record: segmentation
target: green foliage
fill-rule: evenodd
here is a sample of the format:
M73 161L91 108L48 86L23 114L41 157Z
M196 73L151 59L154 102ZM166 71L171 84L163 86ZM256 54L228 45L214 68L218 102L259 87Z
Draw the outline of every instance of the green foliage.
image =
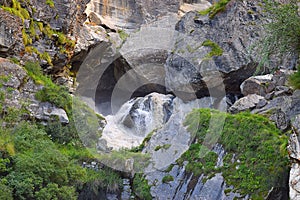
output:
M174 180L173 176L169 175L167 175L163 177L162 181L163 183L167 183L173 181L174 181Z
M24 8L22 8L20 3L16 0L12 0L12 7L9 7L1 6L1 8L8 12L9 12L14 15L19 17L24 21L26 19L30 19L30 16L28 11Z
M32 40L28 34L26 33L25 29L22 29L22 34L23 42L25 46L32 44Z
M260 56L260 62L259 69L265 64L267 64L271 55L281 56L286 53L294 52L298 53L300 45L300 18L297 9L298 9L296 0L293 0L288 3L284 3L282 4L275 1L265 0L264 5L265 13L269 16L267 17L271 19L269 23L265 25L266 35L262 40L258 46Z
M298 71L292 75L291 75L289 80L292 86L296 89L300 89L300 66L298 66Z
M124 30L119 30L117 31L120 37L123 41L127 39L129 36Z
M48 122L47 125L46 127L45 125L45 130L47 134L52 140L61 144L66 144L76 141L74 140L78 140L77 132L75 128L72 123L68 125L62 125L58 118Z
M0 195L0 199L3 200L13 200L12 189L6 185L2 183L2 180L0 180L0 192L1 190Z
M36 94L36 98L41 101L44 102L50 102L57 106L58 107L63 108L68 113L72 112L71 111L72 105L72 101L71 97L68 92L67 89L56 85L45 85L45 87L41 90L39 90Z
M50 6L52 8L56 7L55 6L53 0L46 0L46 4Z
M129 151L134 152L141 152L150 140L151 138L157 130L153 130L153 131L149 133L143 141L142 144L137 147L134 147Z
M152 198L151 193L150 195L150 190L151 186L148 185L148 181L146 180L142 174L135 174L133 181L133 191L136 196L140 199L147 200L151 200Z
M154 150L157 151L161 149L165 149L166 150L170 148L171 146L171 144L163 144L165 145L160 145L156 146Z
M247 113L241 113L234 115L228 114L213 110L205 109L199 109L193 111L187 118L185 124L188 128L196 142L190 146L189 150L182 155L178 161L180 165L185 160L190 161L186 167L187 171L193 172L197 175L203 173L209 176L217 172L222 171L224 177L228 185L233 185L238 192L242 194L251 194L254 199L265 197L270 189L277 186L282 186L284 182L283 178L288 170L288 158L286 148L288 138L279 131L274 124L264 117L259 115ZM216 168L217 155L213 152L208 152L207 148L202 146L205 137L209 136L214 133L209 129L210 125L211 119L222 116L227 118L218 142L225 148L227 154L223 161L224 163L223 167ZM232 162L233 157L235 161L239 160L239 162Z
M61 32L54 30L48 25L43 27L43 33L51 39L57 38L57 44L58 46L62 45L66 45L69 48L74 48L75 46L75 41L74 41L70 39L64 34Z
M19 59L15 57L13 57L9 59L14 63L19 65L20 63Z
M91 170L87 170L87 174L86 181L89 185L95 189L100 187L105 189L110 192L115 192L119 191L122 185L122 180L120 177L120 175L110 169L106 169L98 171Z
M56 146L49 138L43 130L39 129L35 126L27 123L21 123L13 132L15 148L17 152L16 156L14 158L14 162L13 171L7 175L8 183L10 187L15 189L14 197L18 199L40 199L46 191L51 192L47 195L50 195L52 199L59 198L61 194L67 197L61 199L72 199L76 196L74 184L76 180L85 178L79 176L83 173L78 173L78 169L83 170L79 166L77 167L71 162L69 161L67 157L60 153ZM76 179L72 179L71 174L76 173ZM64 194L59 193L64 190Z
M217 2L216 2L210 7L207 9L203 11L199 11L199 14L204 15L205 15L209 14L209 18L211 19L217 14L220 12L225 10L227 3L231 2L229 1L231 0L221 0Z
M90 191L90 192L103 190L108 191L118 191L122 182L119 174L106 168L95 171L88 170L79 166L83 161L88 162L96 159L94 154L89 150L83 147L77 135L77 131L74 123L72 119L74 114L80 115L80 120L75 121L85 129L89 131L90 137L99 138L98 127L98 120L103 119L99 116L96 116L90 108L80 100L76 99L74 104L78 110L73 113L71 111L72 99L68 92L53 83L49 77L43 75L41 68L37 63L27 62L24 66L28 74L35 82L44 86L43 92L39 93L41 99L53 102L66 109L71 122L67 125L60 124L58 119L53 119L49 121L47 126L40 125L39 128L36 124L25 121L22 117L24 113L23 109L5 108L5 112L0 113L0 122L1 126L0 135L0 199L31 199L35 200L44 199L59 199L63 200L76 199L78 194L83 191ZM0 106L4 101L9 93L0 91ZM8 76L0 76L0 83L6 83L11 78ZM138 155L133 153L129 155L135 159L146 158L139 153ZM119 154L117 151L114 155L119 158L129 159L123 154ZM84 124L90 128L85 128ZM61 100L58 98L65 98Z
M207 40L203 42L202 45L202 46L211 47L211 52L210 52L204 57L207 58L208 58L208 59L213 57L214 56L220 56L224 53L223 52L222 48L215 43L209 40Z
M1 199L34 199L38 200L51 199L60 199L62 200L77 199L77 192L84 188L89 188L92 190L98 190L98 188L102 188L108 191L114 192L118 191L122 183L122 180L119 174L109 169L103 169L95 171L82 168L78 163L82 161L93 160L94 158L88 150L79 146L67 145L56 145L48 136L44 130L26 122L22 122L17 127L10 129L3 129L1 133L5 130L8 134L0 134L0 140L5 137L10 138L4 140L13 142L16 153L12 156L6 153L1 142L0 145L0 190L6 192L5 194L1 193L0 196ZM7 155L9 158L2 157Z
M98 130L99 126L99 121L101 120L98 115L97 117L95 114L93 110L88 106L78 99L77 98L73 98L72 113L74 123L74 127L76 124L76 129L81 140L84 146L92 148L95 148L99 138L101 137L101 131Z

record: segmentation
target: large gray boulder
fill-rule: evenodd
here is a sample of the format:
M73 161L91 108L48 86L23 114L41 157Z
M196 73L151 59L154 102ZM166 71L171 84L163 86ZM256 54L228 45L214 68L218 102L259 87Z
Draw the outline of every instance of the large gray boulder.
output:
M266 99L265 101L264 97L255 94L251 94L238 100L229 108L229 112L234 113L236 113L244 111L248 111L252 109L256 108L257 105L262 104L260 103L266 104Z
M240 88L243 95L246 96L249 94L255 94L259 95L264 96L268 93L269 93L275 89L275 83L271 80L273 79L273 75L271 74L267 74L269 75L259 76L254 76L247 79L241 84Z

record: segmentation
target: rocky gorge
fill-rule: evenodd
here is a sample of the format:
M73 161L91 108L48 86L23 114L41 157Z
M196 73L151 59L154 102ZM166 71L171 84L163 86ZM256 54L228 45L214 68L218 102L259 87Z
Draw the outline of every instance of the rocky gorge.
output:
M0 189L6 193L0 195L0 199L176 199L205 199L209 200L230 199L300 199L299 178L300 93L299 88L291 83L291 76L295 76L298 59L297 48L283 53L274 51L267 56L268 62L264 62L264 47L268 32L265 27L272 21L272 14L265 12L268 5L265 1L242 0L221 1L187 0L164 1L126 0L97 0L75 1L58 0L34 1L0 0L0 92L1 123L4 130L0 138ZM297 9L297 3L293 1L276 1L279 8L294 5ZM56 152L58 160L53 156L50 152ZM38 145L47 143L47 149ZM299 17L296 9L293 16ZM34 160L41 157L41 163Z

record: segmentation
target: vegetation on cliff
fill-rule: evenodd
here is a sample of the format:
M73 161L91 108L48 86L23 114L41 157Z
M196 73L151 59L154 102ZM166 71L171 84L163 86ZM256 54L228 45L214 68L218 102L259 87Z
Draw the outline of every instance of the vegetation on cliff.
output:
M30 3L26 1L22 1L22 5L19 0L12 0L10 4L1 5L0 7L4 10L12 14L21 18L23 22L22 33L23 43L25 47L25 53L31 54L36 54L41 61L46 61L49 65L53 65L53 54L51 57L47 50L38 50L37 45L38 44L34 45L35 42L38 42L43 40L56 46L61 54L65 54L68 59L70 59L72 55L73 50L75 46L75 41L66 36L62 31L53 30L47 22L38 21L32 16L36 11L34 7ZM54 3L52 0L48 0L44 3L54 10L55 7ZM25 20L30 24L26 25Z
M298 56L300 48L300 18L298 10L297 0L292 0L287 3L279 3L275 1L265 0L264 3L264 7L265 11L270 19L270 23L265 25L266 29L266 35L263 39L260 47L261 61L261 65L269 62L272 56L280 56L284 54L289 54L293 55ZM298 65L298 70L295 74L290 77L290 84L296 89L300 89L300 69Z
M251 194L253 199L264 199L272 187L285 187L285 180L289 165L286 147L288 139L286 135L282 133L278 128L265 117L259 115L247 113L241 113L234 115L220 112L215 110L203 109L199 109L193 111L187 118L185 123L194 138L194 142L190 147L177 162L181 164L185 161L189 162L186 167L186 170L195 174L193 175L199 175L203 173L208 177L212 177L215 173L222 172L227 184L234 186L234 190L244 195ZM218 142L225 149L226 153L223 159L223 165L216 167L218 158L217 154L208 150L204 143L205 137L219 137ZM220 135L214 133L214 130L210 130L210 123L212 118L217 119L221 119L225 118L225 123Z
M93 118L88 117L94 114L87 106L78 100L75 101L75 106L83 111L73 113L71 108L73 99L65 89L52 83L51 79L43 75L41 71L41 67L36 63L28 63L24 64L28 74L37 84L43 85L43 89L35 95L42 101L48 101L66 110L70 120L69 124L63 125L58 119L54 118L48 121L46 126L31 118L28 111L24 108L18 110L12 107L2 109L2 105L4 105L5 97L8 93L8 89L4 90L1 89L3 83L9 81L11 77L2 76L0 80L0 105L1 109L0 116L0 123L1 127L0 136L0 189L6 193L1 192L0 199L63 199L67 200L72 199L77 199L79 194L84 191L90 195L97 195L101 191L118 191L121 185L121 180L119 174L103 166L96 171L81 166L83 162L98 161L86 147L85 141L94 141L93 138L98 138L98 120ZM77 125L83 126L88 133L84 133L85 137L78 135L73 118L74 114L85 117L80 117L76 120ZM95 148L95 144L88 143Z

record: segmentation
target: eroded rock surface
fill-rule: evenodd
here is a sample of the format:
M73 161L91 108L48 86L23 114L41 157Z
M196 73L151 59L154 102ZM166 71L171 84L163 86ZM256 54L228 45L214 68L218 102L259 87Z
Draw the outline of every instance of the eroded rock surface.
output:
M21 33L22 28L22 24L21 19L15 16L11 15L7 12L3 11L5 10L0 9L0 56L2 57L6 57L11 55L15 55L19 56L20 52L25 49L24 48L24 47L22 39L22 31Z

